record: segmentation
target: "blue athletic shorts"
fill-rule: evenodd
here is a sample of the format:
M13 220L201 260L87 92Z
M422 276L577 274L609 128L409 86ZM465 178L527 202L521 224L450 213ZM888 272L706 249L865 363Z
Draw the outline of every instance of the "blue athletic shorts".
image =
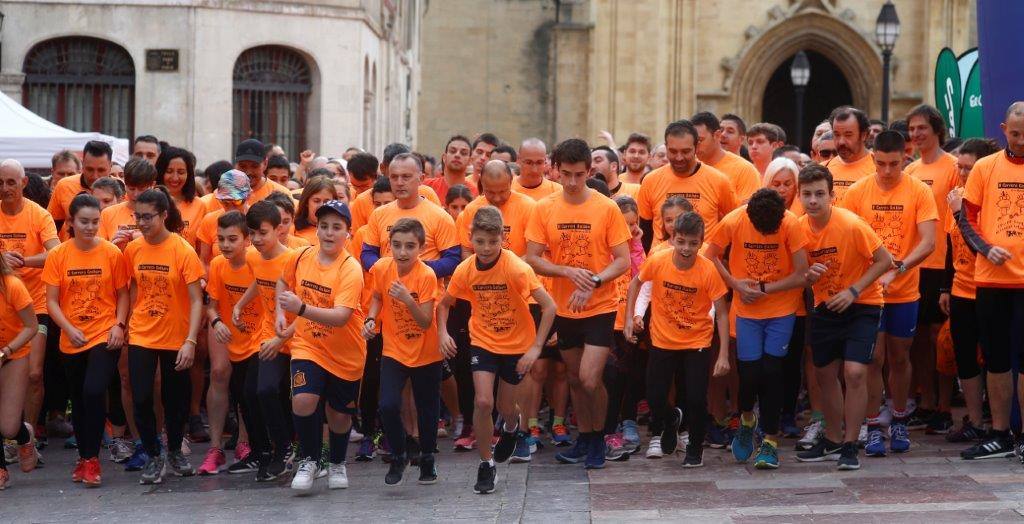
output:
M879 330L895 337L908 338L914 338L918 320L919 301L894 304L885 304L882 309L881 321Z
M795 313L787 316L763 319L752 319L737 317L736 322L737 360L748 362L760 360L766 354L781 358L786 356L796 319Z

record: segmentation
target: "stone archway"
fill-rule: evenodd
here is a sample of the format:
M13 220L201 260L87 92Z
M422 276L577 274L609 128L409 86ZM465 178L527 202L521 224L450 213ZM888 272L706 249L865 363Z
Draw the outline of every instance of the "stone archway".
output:
M759 118L762 114L763 93L775 70L800 50L812 50L822 55L836 65L849 82L854 105L874 115L877 111L882 82L882 67L880 54L872 43L856 29L844 21L830 14L815 10L799 13L779 21L751 40L741 52L733 74L729 80L733 109L746 118Z

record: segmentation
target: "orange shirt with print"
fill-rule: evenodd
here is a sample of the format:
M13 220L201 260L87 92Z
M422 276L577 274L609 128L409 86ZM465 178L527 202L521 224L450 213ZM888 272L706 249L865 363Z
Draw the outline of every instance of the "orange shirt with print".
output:
M211 260L206 290L210 297L218 301L218 312L223 322L228 328L231 334L231 339L227 345L229 359L233 362L239 362L248 358L259 350L264 326L263 303L259 300L252 301L242 310L241 319L242 329L237 328L232 320L233 309L255 279L252 269L247 261L239 268L235 268L222 254Z
M17 252L25 258L43 253L47 242L58 239L54 221L48 212L36 203L23 198L23 208L13 216L0 211L0 252ZM34 310L36 314L45 314L47 310L46 305L46 289L42 278L43 268L22 267L15 270L33 298Z
M188 286L203 277L203 268L195 251L185 239L175 234L170 234L161 243L154 245L141 238L131 241L124 252L136 290L135 300L132 304L128 335L130 344L148 349L179 351L189 333L190 301Z
M433 271L421 261L416 260L409 273L400 277L396 262L390 257L383 257L370 269L373 291L381 296L381 308L379 314L379 321L383 344L383 356L389 357L408 367L421 367L441 360L436 322L432 318L429 327L424 329L417 323L407 305L391 297L388 290L397 279L407 288L418 306L436 299L438 292L438 281Z
M6 345L25 327L19 315L21 310L33 305L33 299L24 283L14 274L0 276L3 280L2 294L0 294L0 346ZM31 349L30 342L19 348L12 348L12 354L7 360L17 360L28 356Z
M668 197L678 195L686 198L705 222L705 230L710 232L720 219L737 206L737 201L731 182L726 175L706 164L700 163L696 172L687 177L679 177L672 171L671 164L667 164L647 174L643 179L637 201L640 219L653 220L654 238L661 239L662 229L661 206Z
M529 308L533 292L541 287L540 281L531 267L512 251L503 249L492 267L484 269L479 268L476 255L470 256L457 267L450 280L447 291L451 296L470 302L472 311L469 321L470 340L473 345L494 353L504 355L523 355L535 341L536 329Z
M562 191L561 185L546 178L542 178L542 182L538 186L528 187L521 184L521 178L517 177L513 180L512 187L513 191L527 196L536 201L538 201L554 193Z
M792 255L805 247L807 241L796 216L786 211L777 232L766 235L757 231L747 213L745 205L727 214L718 225L708 242L719 247L722 251L731 246L728 263L729 271L733 277L740 280L747 279L768 283L782 280L793 272ZM750 319L769 319L795 314L802 301L802 288L795 288L786 291L771 293L751 304L746 304L739 300L733 300L731 306L737 316Z
M502 216L504 233L502 248L510 250L520 257L526 254L526 243L525 232L536 202L524 195L512 192L504 205L498 208ZM473 219L480 208L491 205L484 196L480 196L475 199L465 208L456 221L457 236L462 247L472 251L471 232Z
M697 350L709 347L715 330L714 320L709 314L714 301L725 296L727 289L713 262L700 255L697 256L693 266L685 270L679 270L673 261L675 249L667 249L654 254L645 261L638 276L639 281L652 283L650 328L652 344L661 350Z
M974 279L976 255L968 246L961 233L954 217L950 216L947 220L947 230L952 248L950 253L954 271L954 275L950 295L975 301L977 288Z
M866 222L851 211L833 206L828 224L819 231L815 231L809 216L800 217L799 222L807 239L806 247L810 264L821 263L827 267L827 272L812 286L815 306L827 301L840 292L847 289L860 279L873 263L873 254L882 244L882 240ZM883 305L881 284L877 280L861 291L855 303L869 305Z
M580 204L569 204L561 193L550 195L537 203L527 228L526 240L545 245L550 249L550 259L554 264L586 269L596 274L605 269L613 259L612 248L625 244L632 238L623 216L614 202L593 190L588 190L587 200ZM558 307L558 315L568 318L585 318L616 311L618 301L614 285L604 285L595 289L583 311L575 312L569 310L569 298L577 287L570 279L558 277L552 280L550 291Z
M372 191L367 191L360 194L350 202L350 211L352 215L352 230L356 230L363 225L365 225L374 209L372 197ZM438 206L442 207L441 201L430 187L421 184L418 188L418 194Z
M349 381L357 381L362 378L366 352L366 344L360 332L365 318L359 306L359 294L364 284L360 264L348 252L343 252L328 265L318 261L319 247L292 252L281 279L306 305L331 309L342 307L352 309L351 316L343 326L328 326L299 316L291 345L292 360L311 360L336 377Z
M197 247L197 232L202 220L208 212L206 205L198 198L193 198L192 202L176 201L176 205L182 216L184 225L181 234L190 244Z
M761 177L757 169L753 164L742 157L729 151L721 150L725 155L716 163L707 163L717 169L728 177L732 185L738 203L746 203L755 192L761 188Z
M833 177L833 183L835 199L836 202L841 202L848 189L856 182L864 178L875 174L876 170L872 153L866 152L865 156L860 159L850 163L844 162L838 155L832 158L824 164L829 170Z
M875 175L856 182L849 188L840 205L860 216L876 231L895 260L903 260L920 241L918 225L929 221L936 222L938 218L934 198L929 187L916 178L902 175L899 184L887 191L880 188ZM920 299L920 267L915 267L895 277L885 293L885 302L894 304L912 302Z
M296 251L287 250L276 257L271 259L264 259L258 251L248 251L245 256L254 278L261 306L258 310L261 314L261 323L262 327L257 346L261 343L275 337L276 333L274 324L276 320L276 286L278 281L284 273L287 264L295 260L294 252L301 252L303 248ZM281 353L290 354L291 340L287 340L281 349ZM289 323L294 321L295 317L292 313L286 313L286 319Z
M97 345L107 342L111 328L118 323L116 314L117 302L117 291L127 286L130 280L130 275L120 250L113 243L99 239L98 245L86 251L79 249L70 239L57 247L48 254L43 271L42 279L48 285L59 289L59 303L62 313L73 326L82 332L87 342L81 348L72 345L67 333L62 331L59 346L62 353L74 354L89 350Z
M938 160L927 165L920 159L916 160L904 170L904 174L913 176L921 180L930 188L934 198L939 219L936 224L936 239L935 248L931 255L921 264L921 268L940 270L944 270L947 247L943 237L948 228L948 223L951 218L947 201L947 197L950 191L959 185L958 169L956 165L956 157L951 154L942 152Z
M101 211L98 231L97 236L111 242L118 232L123 230L134 231L138 231L139 229L134 216L134 211L129 207L127 202L122 202L108 207Z
M978 232L984 240L990 244L1007 250L1012 256L1001 265L993 265L982 252L976 255L975 280L978 287L1021 287L1024 280L1024 234L1024 164L1013 163L1007 159L1005 151L1000 151L977 161L970 173L964 190L964 200L980 208L977 220Z
M373 210L367 224L368 228L364 234L364 243L379 248L381 257L391 256L389 233L392 226L401 218L415 218L423 225L426 235L426 241L421 252L420 260L438 260L441 252L458 245L454 221L448 213L440 207L421 200L416 206L410 209L399 208L397 200Z

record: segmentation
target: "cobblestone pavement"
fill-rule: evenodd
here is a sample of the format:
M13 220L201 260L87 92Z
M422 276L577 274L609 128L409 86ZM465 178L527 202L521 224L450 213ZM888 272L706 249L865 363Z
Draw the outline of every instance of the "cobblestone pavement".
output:
M438 463L440 482L429 487L415 484L415 470L401 487L387 487L382 483L386 467L381 461L349 464L350 489L327 492L325 480L318 481L316 493L303 497L294 496L285 483L256 484L249 475L219 475L214 477L170 478L157 488L138 485L138 473L125 473L103 455L104 487L88 489L69 480L74 451L59 449L60 440L44 451L46 466L26 475L11 466L12 486L0 495L2 521L19 522L255 522L323 521L330 520L373 522L469 521L476 522L628 522L647 520L682 522L888 522L909 518L929 522L1024 521L1024 467L1012 458L969 462L956 458L960 447L948 444L941 438L913 432L914 448L909 454L876 459L863 458L860 472L836 472L834 463L800 464L785 448L781 454L782 467L775 471L757 471L750 465L736 465L727 451L707 449L703 469L682 470L681 455L654 461L637 456L627 462L609 463L607 469L587 473L580 467L555 464L550 446L537 454L530 465L499 465L498 490L487 497L471 493L477 463L475 453L451 453L451 439L442 439ZM197 445L190 459L198 466L205 448Z

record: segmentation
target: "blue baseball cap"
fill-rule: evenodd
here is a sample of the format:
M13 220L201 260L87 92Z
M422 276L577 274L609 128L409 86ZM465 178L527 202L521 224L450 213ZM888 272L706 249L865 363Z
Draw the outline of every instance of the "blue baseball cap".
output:
M352 220L351 213L347 204L339 200L330 200L321 205L316 211L315 216L319 219L326 215L328 213L334 213L340 216L350 228Z

